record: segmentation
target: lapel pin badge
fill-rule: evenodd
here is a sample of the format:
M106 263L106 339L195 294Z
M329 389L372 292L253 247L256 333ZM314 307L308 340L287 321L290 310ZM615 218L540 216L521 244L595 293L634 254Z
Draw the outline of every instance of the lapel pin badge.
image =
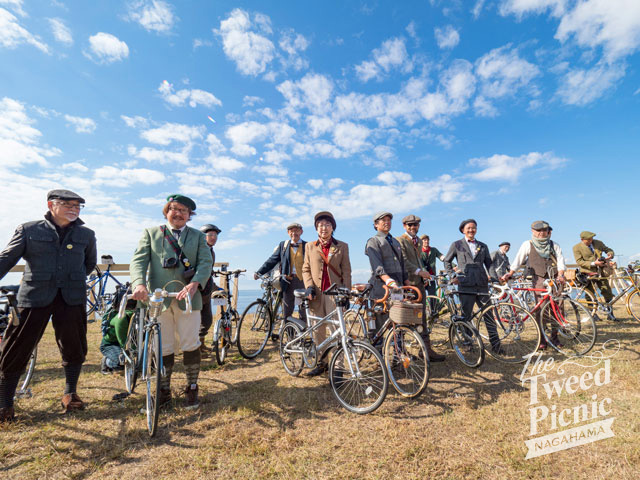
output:
M67 244L66 248L70 250L74 247L73 246L72 244Z

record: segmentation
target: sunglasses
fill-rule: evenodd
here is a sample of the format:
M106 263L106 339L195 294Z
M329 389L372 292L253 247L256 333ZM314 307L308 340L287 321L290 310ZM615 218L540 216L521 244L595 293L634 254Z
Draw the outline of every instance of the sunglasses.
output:
M407 223L404 225L410 226L408 227L413 227L418 226L421 224L419 223Z

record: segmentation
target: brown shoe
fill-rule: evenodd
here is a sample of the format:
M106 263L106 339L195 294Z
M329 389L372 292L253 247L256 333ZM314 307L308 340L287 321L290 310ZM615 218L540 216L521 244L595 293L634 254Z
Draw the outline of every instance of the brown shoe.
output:
M67 413L76 410L84 410L85 406L84 402L80 398L76 393L68 393L63 395L61 402L64 412Z
M430 337L427 335L423 337L423 339L427 350L427 354L430 362L440 362L445 361L446 357L443 355L439 354L432 349L430 341Z
M198 387L195 383L186 387L185 390L186 399L185 400L185 409L195 409L199 407L198 392Z
M14 421L15 417L14 407L4 407L0 409L0 424L3 423L10 423Z

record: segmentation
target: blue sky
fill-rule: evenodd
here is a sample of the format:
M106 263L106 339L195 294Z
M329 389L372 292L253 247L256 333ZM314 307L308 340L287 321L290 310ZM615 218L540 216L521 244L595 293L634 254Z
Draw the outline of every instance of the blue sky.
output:
M338 218L336 237L349 243L355 281L369 278L364 244L373 231L370 216L381 208L395 213L394 234L402 233L400 218L412 212L423 218L421 233L429 233L435 246L444 251L458 236L458 222L471 216L479 222L478 238L493 248L506 239L516 247L529 237L531 221L544 218L554 226L554 237L570 260L581 229L592 230L626 259L640 257L637 205L638 194L640 1L630 0L329 1L316 2L186 1L58 1L0 0L0 188L4 207L0 222L0 242L5 244L17 224L43 215L46 191L59 186L75 190L88 200L82 218L98 233L99 253L111 253L118 263L128 263L143 228L162 223L161 208L167 194L178 192L192 196L199 205L191 226L212 222L222 229L216 258L254 272L286 233L285 226L293 220L304 224L307 241L316 238L312 223L313 213L327 208Z

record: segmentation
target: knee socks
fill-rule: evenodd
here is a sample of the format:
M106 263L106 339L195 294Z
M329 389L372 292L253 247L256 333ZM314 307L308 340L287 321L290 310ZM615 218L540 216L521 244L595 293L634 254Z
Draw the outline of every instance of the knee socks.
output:
M188 352L183 352L183 361L186 375L187 379L187 385L197 385L200 367L201 358L200 349L198 349Z
M66 394L71 393L76 393L76 390L78 381L82 366L82 364L68 364L63 366L65 374L66 381L64 393Z
M0 408L8 408L13 407L14 403L14 398L17 386L20 378L20 374L16 374L10 375L5 374L0 380Z
M175 354L169 354L171 355L163 356L162 358L164 370L164 374L161 378L161 388L166 390L170 390L170 385L172 372L175 360Z

